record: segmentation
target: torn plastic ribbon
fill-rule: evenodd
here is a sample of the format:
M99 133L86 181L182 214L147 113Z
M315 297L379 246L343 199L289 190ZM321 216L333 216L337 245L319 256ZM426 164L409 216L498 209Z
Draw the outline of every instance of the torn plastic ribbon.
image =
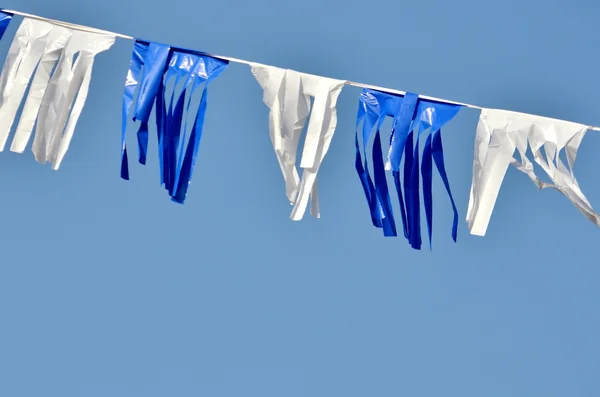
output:
M346 81L321 77L265 65L253 63L251 67L254 76L264 91L263 101L270 110L269 123L270 136L285 182L287 196L293 208L290 218L296 221L302 219L310 198L311 206L311 216L320 218L318 198L317 173L330 145L337 123L336 102ZM301 180L296 165L296 156L299 140L307 120L310 113L300 166L303 170ZM311 111L311 96L314 98Z
M209 82L217 77L228 66L228 61L218 59L185 49L172 48L163 44L136 40L125 85L123 101L122 147L121 178L128 180L129 176L126 141L127 118L133 100L136 87L140 86L132 120L140 121L141 125L137 134L140 164L146 164L148 141L148 125L152 109L156 103L156 115L161 181L173 201L182 204L185 200L192 175L200 143L207 104L207 89ZM194 91L204 82L199 108L195 116L186 148L187 121L191 114L190 108Z
M484 236L505 174L510 164L529 176L539 189L552 188L562 193L592 222L600 227L600 217L593 209L580 189L573 173L573 167L579 146L589 127L581 124L538 116L496 109L484 109L481 113L476 134L473 167L473 173L467 219L471 234ZM552 183L543 182L534 174L533 163L525 156L529 145L535 161L548 175ZM568 169L560 158L560 151L565 148ZM521 162L517 161L513 156L516 148L521 156Z
M87 97L95 55L110 48L115 41L115 37L108 35L78 31L46 22L25 18L21 24L12 43L0 77L1 104L0 109L0 151L4 150L8 137L30 81L31 85L20 118L10 150L14 152L23 153L35 126L35 135L32 148L36 160L41 163L49 162L54 170L58 169L68 148L77 122Z
M436 166L449 196L454 213L452 232L452 239L457 241L458 213L452 196L444 163L441 128L457 114L462 106L419 99L418 94L408 93L402 96L364 88L360 96L355 135L356 155L355 166L360 178L369 206L373 225L383 230L385 236L397 236L396 228L390 195L388 189L385 170L391 171L398 197L404 235L414 249L421 249L421 230L419 188L419 173L423 180L423 195L430 247L432 236L432 161ZM393 118L390 145L386 162L384 166L380 129L387 116ZM372 153L374 181L370 177L366 152L373 131L375 130ZM419 139L427 130L422 163L419 171ZM404 155L403 181L400 176L401 161ZM363 162L359 135L362 135L362 147L365 153Z
M3 11L0 11L0 41L8 27L13 16L14 15Z

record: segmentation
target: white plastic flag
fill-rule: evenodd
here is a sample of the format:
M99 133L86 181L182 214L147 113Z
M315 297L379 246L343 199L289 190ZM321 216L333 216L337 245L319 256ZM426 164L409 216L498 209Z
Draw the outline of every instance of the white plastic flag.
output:
M592 222L600 227L600 217L593 209L580 189L573 173L573 166L579 146L589 126L571 122L503 110L485 109L481 112L476 135L473 166L473 176L467 218L471 234L484 236L498 195L501 184L509 164L511 164L529 176L539 189L552 188L562 193ZM552 183L542 182L534 173L533 164L526 156L528 144L536 162L548 175ZM568 167L560 159L561 149L565 149ZM519 151L521 162L513 158L515 148Z
M25 18L21 24L12 43L0 77L0 91L2 95L0 105L0 152L4 149L18 110L24 98L27 86L31 83L11 147L11 151L20 153L24 151L35 125L35 135L32 149L37 161L41 163L49 162L53 169L57 170L67 150L77 122L87 97L95 55L110 48L116 37L105 34L85 32L47 22Z
M285 181L287 198L294 207L290 216L292 220L301 220L310 199L311 203L311 216L320 217L318 200L317 173L330 144L337 123L336 102L346 81L326 78L260 64L251 64L252 73L264 91L263 101L270 110L270 136ZM300 166L303 170L301 180L296 165L296 154L300 137L309 114L310 116ZM311 97L315 98L311 110Z

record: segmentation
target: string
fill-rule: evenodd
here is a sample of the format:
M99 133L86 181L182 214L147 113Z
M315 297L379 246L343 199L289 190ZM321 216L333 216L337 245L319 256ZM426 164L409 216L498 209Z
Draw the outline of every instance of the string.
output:
M55 20L15 10L4 9L0 9L0 11L33 19L48 22L65 27L86 32L112 35L119 38L130 40L135 40L134 37L118 33L77 24ZM346 81L346 85L362 88L370 89L403 96L407 94L405 91L350 81ZM422 95L419 95L419 98L442 103L457 105L472 109L483 110L484 108L480 106L472 104L458 102L440 98ZM237 58L219 55L198 51L198 53L204 55L219 59L226 60L232 62L251 66L254 62L249 61ZM600 131L600 127L594 126L589 126L590 130Z

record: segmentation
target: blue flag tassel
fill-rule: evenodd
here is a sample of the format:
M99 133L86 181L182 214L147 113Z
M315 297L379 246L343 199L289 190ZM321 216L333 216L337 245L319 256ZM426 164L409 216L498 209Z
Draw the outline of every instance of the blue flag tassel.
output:
M409 92L404 96L385 93L365 88L361 94L357 116L355 141L356 151L355 166L362 184L369 207L373 226L383 229L384 236L396 237L397 233L385 170L391 171L398 198L402 225L402 231L412 248L421 250L420 174L422 179L423 199L427 225L430 249L432 244L433 201L432 190L433 162L435 164L449 196L454 213L452 237L456 243L458 224L458 212L452 196L444 163L441 135L441 128L457 114L462 106L419 99L418 95ZM387 116L392 118L392 129L387 160L384 164L383 151L380 134L380 129ZM370 175L367 159L367 148L373 134L372 158L374 182ZM419 157L419 142L422 135L426 135L422 158ZM364 153L364 161L361 152L361 140ZM400 170L403 157L405 166Z
M11 20L12 20L13 14L8 13L3 11L0 11L0 40L1 40L9 25Z
M133 112L132 120L141 122L137 133L139 164L146 164L149 138L149 122L151 111L155 107L160 174L160 180L171 197L172 201L183 204L192 175L199 148L207 105L207 87L209 82L217 77L227 66L229 62L188 50L174 48L161 44L136 40L125 85L122 114L123 118L122 125L121 178L129 180L129 173L126 142L126 134L129 111ZM199 107L195 115L191 115L191 108L192 97L197 88L203 84ZM188 126L186 121L191 116L194 121L186 143ZM134 96L139 84L137 100L133 109Z

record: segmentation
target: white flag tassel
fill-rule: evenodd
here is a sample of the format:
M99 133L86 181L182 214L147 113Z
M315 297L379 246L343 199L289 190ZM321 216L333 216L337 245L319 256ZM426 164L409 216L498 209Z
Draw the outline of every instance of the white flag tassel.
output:
M529 176L539 189L552 188L562 193L592 222L600 227L600 217L593 209L580 189L573 173L573 166L579 146L589 127L581 124L503 110L484 109L480 116L476 135L473 166L473 174L467 218L471 234L484 236L505 174L510 163ZM534 173L533 164L526 156L528 144L535 161L548 175L552 183L542 182ZM560 160L560 151L565 148L568 167ZM521 158L521 163L512 157L517 148Z
M109 49L115 41L115 36L79 31L37 20L25 18L19 27L10 49L0 77L0 91L2 95L0 110L0 152L4 149L19 107L25 98L25 102L10 150L14 152L22 153L27 145L35 125L35 133L32 150L37 161L41 163L49 162L54 170L58 169L68 148L77 122L87 97L95 55ZM30 82L29 93L25 95Z
M270 136L285 182L287 196L293 208L290 218L297 221L302 219L309 201L311 202L311 216L320 218L317 182L317 173L330 145L337 123L336 102L346 81L326 78L260 64L251 64L252 73L264 91L263 101L270 110L269 123ZM301 180L296 165L296 155L300 137L310 113L300 166L303 170ZM314 99L311 111L311 96Z

